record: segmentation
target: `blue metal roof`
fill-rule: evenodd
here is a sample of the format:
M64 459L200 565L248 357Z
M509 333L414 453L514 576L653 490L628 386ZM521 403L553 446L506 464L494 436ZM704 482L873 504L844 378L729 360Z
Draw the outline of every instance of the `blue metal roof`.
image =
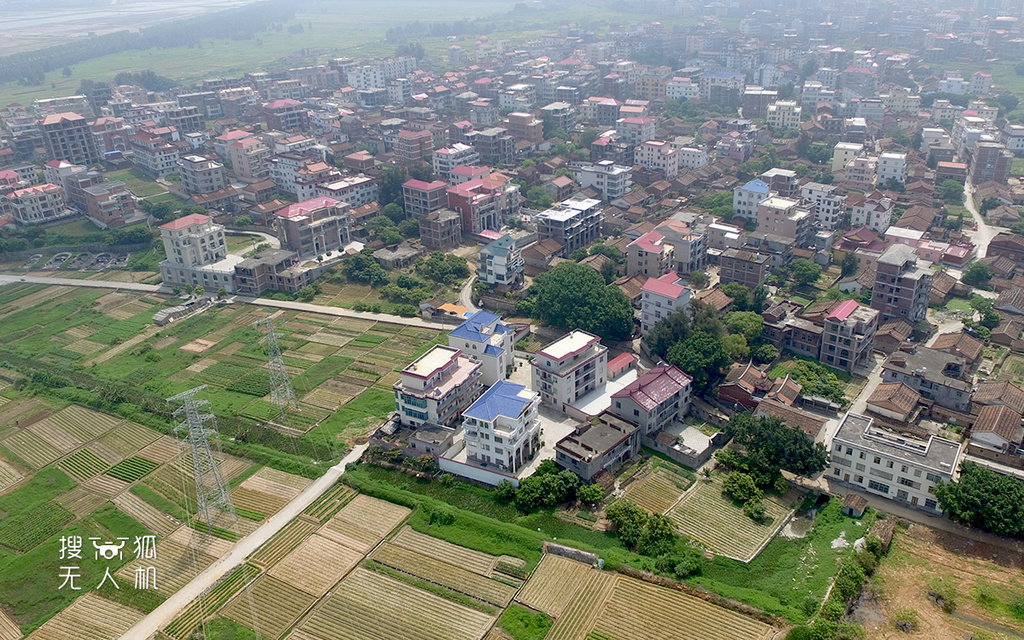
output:
M504 380L500 380L489 389L468 408L463 413L464 417L474 418L486 422L490 422L500 415L511 417L517 417L531 401L532 397L521 397L519 394L526 390L526 386L517 384Z
M483 353L488 356L497 357L503 354L504 350L501 348L488 344L485 348Z
M482 310L475 313L471 316L463 323L451 331L450 335L460 339L470 340L476 342L486 342L492 334L484 332L484 329L494 324L493 333L505 334L505 330L499 331L498 327L504 328L498 315Z
M743 190L767 194L770 189L769 185L761 179L754 179L743 186Z

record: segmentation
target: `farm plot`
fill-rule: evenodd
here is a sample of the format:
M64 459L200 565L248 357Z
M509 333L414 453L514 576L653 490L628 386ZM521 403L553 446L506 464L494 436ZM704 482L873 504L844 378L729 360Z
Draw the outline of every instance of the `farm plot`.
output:
M312 535L305 540L271 569L268 574L316 597L321 597L353 567L362 559L363 554L318 535Z
M597 570L591 570L566 606L562 614L551 628L545 640L582 640L587 633L591 629L605 602L612 593L616 578L613 574Z
M20 459L24 461L34 469L40 469L53 462L63 454L59 450L31 431L22 430L0 441L3 446Z
M136 566L155 566L158 578L156 591L168 597L180 589L202 571L217 559L213 556L209 555L170 539L157 540L156 559L134 559L128 563L114 575L130 584L134 579Z
M301 517L288 524L285 528L253 554L249 559L251 563L264 569L272 566L287 554L309 535L319 527L316 523Z
M765 542L775 535L791 510L773 498L765 498L766 521L763 525L749 518L722 493L724 479L720 474L714 474L711 479L699 481L683 500L666 513L681 533L698 541L712 551L746 562L751 560Z
M410 509L363 495L358 495L332 518L327 522L319 533L325 537L363 553L367 552L409 515Z
M561 615L591 570L588 565L560 556L548 554L542 560L516 598L518 602L556 618Z
M683 593L643 582L632 578L621 576L616 579L614 590L600 613L593 631L618 640L661 640L665 638L686 638L690 640L765 640L775 634L775 629L765 624Z
M75 514L63 506L55 502L47 502L29 511L0 520L0 544L6 547L22 553L26 552L60 531L66 523L73 519Z
M355 491L345 485L338 483L333 487L322 495L308 507L302 512L322 522L326 520L350 498L354 495Z
M246 563L233 571L207 591L190 605L164 629L164 633L179 640L185 640L200 623L213 614L236 593L257 577L260 573L260 569L250 564Z
M232 542L214 536L194 528L188 527L179 527L166 540L177 542L187 547L215 557L219 557L229 552L233 546Z
M501 607L506 607L516 592L515 588L450 564L389 543L384 543L373 552L371 559L407 574L415 576Z
M294 625L301 615L313 605L316 598L278 579L266 575L259 578L234 598L221 614L243 625L250 627L257 625L263 637L277 639Z
M76 517L83 517L93 512L107 501L107 497L94 492L82 486L77 486L70 490L55 498L55 502L65 507L74 513Z
M390 542L395 546L402 547L461 568L483 576L490 576L498 561L497 557L477 551L471 550L431 536L418 532L405 525Z
M81 449L58 463L58 467L77 481L81 482L89 479L101 473L108 468L107 462L88 449Z
M141 479L150 473L160 466L159 464L150 460L137 456L133 456L124 460L108 470L106 474L129 484Z
M231 493L235 506L267 516L274 514L301 492L310 483L308 479L278 471L265 466L243 482Z
M162 464L168 462L173 459L182 452L183 443L168 436L161 436L160 438L140 450L137 454L142 457Z
M49 417L48 420L73 437L83 442L94 439L111 430L121 423L121 419L97 412L75 405L70 405Z
M356 568L346 577L323 603L299 628L305 637L321 640L475 640L482 637L493 623L494 618L482 612L474 610L390 577L361 568ZM379 605L387 601L390 612L383 615Z
M13 464L0 454L0 492L22 480L24 476Z
M112 502L123 512L130 516L161 537L168 536L181 526L181 522L146 502L131 492L125 492L113 498Z
M682 497L689 482L680 476L662 469L657 469L647 476L631 484L622 497L653 513L663 514L670 508Z
M28 636L26 640L66 640L71 637L77 640L113 640L118 638L143 617L142 613L124 605L106 599L94 592L88 592Z
M18 624L0 609L0 640L19 640L22 636L21 630Z
M50 421L50 416L32 424L26 429L57 449L63 454L67 454L73 451L82 445L83 441L70 435L60 429Z
M128 456L138 451L159 438L161 433L136 423L128 422L117 427L111 432L100 438L100 442L118 452L123 456Z

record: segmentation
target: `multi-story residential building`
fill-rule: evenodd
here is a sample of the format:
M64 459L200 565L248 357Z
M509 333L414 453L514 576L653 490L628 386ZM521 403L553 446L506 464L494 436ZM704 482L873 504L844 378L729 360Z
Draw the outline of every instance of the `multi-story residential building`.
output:
M919 260L913 248L900 244L888 247L877 260L875 283L872 293L871 307L882 313L881 323L897 320L904 320L913 325L925 319L935 271L931 269L931 263Z
M378 186L376 178L362 174L356 175L346 175L333 178L327 178L315 183L313 193L317 196L322 196L345 202L352 207L356 207L376 201L378 194Z
M211 193L227 187L225 166L221 163L199 155L187 155L179 158L179 172L185 193L191 195Z
M544 139L543 128L543 122L541 119L534 117L532 113L512 112L507 117L508 132L514 139L528 142L535 145L542 143Z
M397 162L404 166L410 166L420 162L431 162L434 149L433 140L433 134L428 130L415 130L403 129L396 134L393 144L394 155Z
M467 450L467 461L471 464L491 466L514 475L523 467L540 447L539 395L524 386L501 379L482 394L473 404L462 413L465 443Z
M490 127L477 131L473 131L466 141L473 146L481 156L481 162L491 166L509 165L513 163L515 150L515 139L509 134L507 129L500 127Z
M403 184L403 198L406 214L412 217L421 219L429 213L442 209L447 205L447 190L449 186L445 181L436 180L428 183L420 180L410 179Z
M891 224L893 204L891 200L876 191L867 196L864 200L854 205L851 209L851 224L853 228L867 227L883 235Z
M766 89L762 86L754 85L747 85L744 90L743 95L743 116L746 118L764 118L770 105L778 100L778 91L773 89Z
M123 118L103 116L90 123L90 128L96 141L97 148L100 154L117 151L126 152L130 150L130 135L134 133L134 129L126 125Z
M1000 142L1012 153L1017 154L1024 153L1024 125L1006 123L1001 131Z
M876 166L877 175L876 182L880 187L887 186L891 180L898 184L903 185L905 181L907 168L906 153L898 153L888 152L879 155Z
M733 214L748 220L755 220L760 203L778 194L771 191L767 183L758 178L751 181L741 186L735 187L733 191Z
M698 78L700 93L700 98L706 101L711 101L715 86L727 91L734 91L738 96L744 90L745 76L744 72L725 70L723 71L714 71L702 73Z
M351 206L344 202L325 196L319 196L284 208L275 212L275 220L282 249L290 250L302 256L313 256L336 250L348 244L351 240Z
M835 230L841 222L844 214L846 197L840 194L836 186L811 182L801 186L801 201L812 210L817 229Z
M856 368L869 363L874 345L874 338L878 325L879 311L850 300L842 303L825 318L821 349L819 360L829 366L847 371L852 373Z
M477 270L477 281L489 285L497 285L514 286L522 281L525 264L520 250L512 236L506 234L483 247L478 253Z
M743 228L731 224L719 223L712 223L707 226L707 245L708 249L720 251L731 248L739 248L744 245L746 233Z
M775 192L778 195L785 198L795 198L799 196L800 190L800 182L795 171L786 169L777 168L773 168L761 174L760 178L768 184L770 190Z
M168 142L162 137L142 130L130 137L134 160L136 165L151 175L162 177L178 171L179 150L176 146Z
M971 180L973 184L980 184L990 181L1006 184L1010 176L1013 159L1013 154L1003 144L996 142L978 141L971 150L969 162Z
M203 131L205 128L205 122L204 115L197 106L184 106L176 109L167 110L164 114L166 124L175 128L182 133L191 133Z
M677 419L682 420L690 409L692 378L673 365L662 365L653 368L625 387L612 395L609 412L639 426L642 437L653 437Z
M84 211L87 216L100 226L106 228L114 228L124 226L127 220L133 215L135 208L135 198L125 187L124 182L102 182L102 183L83 188L84 206Z
M269 130L286 131L309 131L309 119L308 110L302 103L297 100L286 98L267 103L263 107Z
M619 139L623 142L630 145L637 145L641 143L655 138L656 122L653 118L645 117L629 117L619 119L616 124L616 133Z
M687 146L673 146L678 152L678 165L679 169L698 169L708 165L710 162L710 156L706 150L699 148Z
M600 193L604 201L611 201L626 195L630 190L632 183L632 167L619 166L610 160L604 160L596 163L585 163L573 169L574 178L584 189L593 188Z
M866 192L872 190L875 186L877 163L877 158L873 157L860 156L845 166L845 181L849 188Z
M498 172L493 172L483 178L472 179L447 188L447 200L448 208L461 214L462 218L462 229L464 234L479 234L485 230L499 231L507 220L518 214L520 207L520 197L518 187L506 176Z
M778 196L774 196L760 202L757 207L757 218L759 231L793 239L798 247L802 248L809 243L814 229L814 218L809 209L797 200Z
M101 155L88 122L84 117L76 113L68 112L46 115L40 122L40 128L48 156L53 160L65 160L72 163L82 165L97 164L101 159Z
M177 287L188 285L201 285L211 293L222 287L229 292L234 292L234 265L242 259L233 260L227 253L223 225L213 224L211 216L191 214L160 226L161 236L167 258L160 263L161 276L165 284Z
M673 245L665 241L665 236L656 229L643 235L627 245L627 276L642 275L657 278L665 274L674 267L674 249Z
M617 467L640 452L641 446L640 430L635 424L621 419L606 411L593 420L580 423L573 432L558 441L555 447L555 463L578 474L585 482L592 482L603 471L613 472Z
M541 213L534 216L539 240L553 239L563 245L562 257L568 257L577 249L587 247L599 238L603 216L600 207L600 201L595 199L577 198L570 198Z
M949 483L955 479L963 445L934 435L930 436L927 441L879 428L870 417L850 412L845 417L830 445L830 479L850 485L865 492L937 514L942 512L933 490L940 483Z
M575 110L572 104L568 102L554 102L542 108L541 109L541 120L548 123L552 130L560 128L567 132L571 130L576 123L576 115Z
M43 166L43 180L48 183L54 184L66 190L69 178L81 174L90 173L87 167L83 165L77 165L61 160L52 160L47 162ZM34 166L32 172L33 173L31 182L37 182Z
M540 391L542 402L563 411L566 405L570 405L591 392L605 387L607 374L608 350L595 335L579 330L574 330L537 351L531 363L531 388Z
M441 208L419 217L420 242L427 248L441 250L457 248L461 242L462 230L460 214L447 208Z
M802 108L797 101L787 100L776 102L768 106L766 112L765 116L768 127L774 130L779 131L787 129L797 129L800 125L801 120Z
M644 337L662 319L681 309L689 312L693 293L674 272L670 271L659 277L649 277L642 287L641 308L641 330Z
M687 77L673 77L666 82L666 98L671 99L676 99L693 100L700 97L700 86Z
M235 140L228 145L227 149L233 175L242 182L251 183L259 182L269 177L269 169L267 165L267 161L270 155L270 151L264 143L255 137L244 137Z
M505 325L498 315L481 310L470 316L467 320L450 332L448 338L449 346L460 350L470 359L481 363L481 381L485 386L489 386L507 378L513 367L514 335L512 329Z
M730 248L723 251L719 258L720 272L720 283L737 282L752 289L766 282L770 273L771 259L770 255L741 249Z
M833 173L837 172L846 168L848 164L863 154L864 149L864 145L859 143L845 142L840 142L835 145L832 158L831 169Z
M433 164L435 176L440 180L452 182L451 173L457 166L474 166L479 164L481 160L480 155L472 146L461 143L456 143L448 147L437 149L433 152Z
M17 189L3 196L6 200L9 209L13 214L15 222L19 224L39 224L54 221L74 215L74 211L67 206L63 190L58 186L50 183Z
M637 145L634 152L634 163L652 171L660 170L666 180L673 180L679 173L679 151L675 149L667 142L655 140L647 140L641 144Z
M971 377L966 360L962 357L927 347L914 346L907 350L899 350L892 353L883 365L881 377L883 381L891 383L902 382L925 398L941 406L965 414L970 412L972 389Z
M992 74L979 71L972 75L970 79L969 92L973 95L981 97L991 94L993 85L992 80Z
M425 424L450 425L457 421L462 413L482 392L481 377L481 363L472 360L458 349L436 344L422 356L402 370L400 380L394 384L398 416L402 424L414 428Z
M679 220L670 219L658 226L656 230L664 236L666 242L673 247L674 261L673 269L677 274L684 275L703 270L707 264L707 234L702 225L693 227Z

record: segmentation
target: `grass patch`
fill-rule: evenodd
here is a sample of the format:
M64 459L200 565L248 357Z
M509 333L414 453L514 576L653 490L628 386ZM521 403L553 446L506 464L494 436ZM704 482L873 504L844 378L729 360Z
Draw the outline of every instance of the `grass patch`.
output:
M228 618L219 617L212 620L205 625L205 640L256 640L257 636L256 632Z
M129 491L147 503L161 511L170 515L180 521L184 521L188 518L184 510L176 503L164 497L147 485L141 483L132 486Z
M352 438L364 435L395 410L394 393L374 388L367 388L361 394L325 419L318 425L307 433L304 438L317 442L326 441L335 441L346 442Z
M951 311L972 312L973 310L968 300L960 298L951 298L946 305L946 310Z
M400 571L395 570L372 560L367 559L361 564L366 568L404 582L423 590L470 608L483 612L489 615L493 615L497 612L496 608L472 597L446 588L431 582L425 581Z
M40 505L46 503L73 488L76 484L72 479L57 469L50 467L37 473L24 485L12 492L0 498L0 524L8 518L23 514Z
M511 604L499 620L499 626L508 633L516 640L543 640L553 623L550 617L540 612L535 613L515 604Z

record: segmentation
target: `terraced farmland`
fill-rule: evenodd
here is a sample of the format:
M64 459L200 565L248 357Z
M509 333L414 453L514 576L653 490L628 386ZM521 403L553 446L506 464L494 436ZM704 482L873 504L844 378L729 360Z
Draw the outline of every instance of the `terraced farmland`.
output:
M686 594L620 575L616 580L614 589L594 625L594 631L617 640L662 640L668 638L685 638L689 640L765 640L775 634L775 629L765 624Z
M405 548L446 563L485 576L490 576L499 558L482 552L471 550L425 534L420 533L405 525L390 542L393 545Z
M582 583L592 570L590 566L564 557L548 554L542 560L516 598L518 602L556 618L561 615Z
M352 568L363 558L362 553L318 535L312 535L301 543L270 570L268 574L316 597L322 596Z
M631 484L624 494L624 498L653 513L663 514L677 502L690 484L688 480L674 473L661 469L657 469L647 476Z
M293 549L303 539L317 529L317 524L303 518L298 518L290 523L280 532L250 557L250 561L257 566L265 569L273 565Z
M698 541L712 551L746 562L751 560L763 544L775 534L791 510L773 498L766 497L764 501L766 512L766 524L760 524L750 519L722 493L723 477L715 473L710 480L700 480L681 502L666 513L681 533Z
M507 606L516 592L516 588L510 586L396 545L384 543L374 551L370 558L397 570L449 588L501 607Z
M301 637L313 640L476 640L485 634L494 621L493 617L376 572L357 567L338 586L316 611L300 625ZM386 602L388 611L381 612L381 604Z
M592 569L580 585L560 616L550 630L545 640L581 640L591 630L596 619L613 590L616 578L614 574Z

